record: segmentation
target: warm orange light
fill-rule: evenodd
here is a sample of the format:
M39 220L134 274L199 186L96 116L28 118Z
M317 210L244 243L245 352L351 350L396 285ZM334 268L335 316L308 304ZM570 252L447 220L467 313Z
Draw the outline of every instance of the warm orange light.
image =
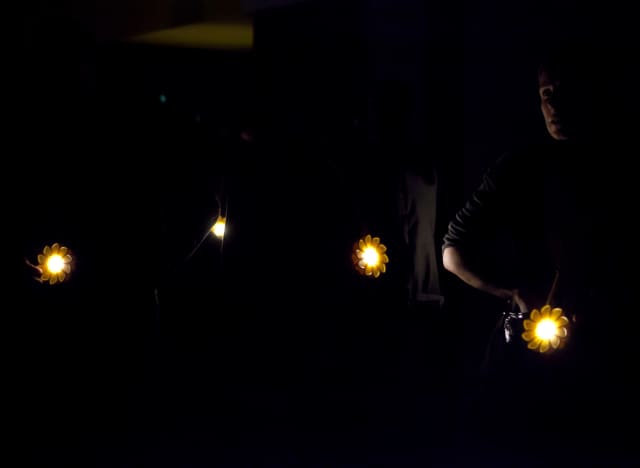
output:
M72 257L67 247L60 246L57 242L50 246L45 246L42 254L38 255L38 265L34 267L42 274L37 279L41 282L47 282L52 285L66 280L71 272L71 268Z
M542 340L551 340L558 332L558 324L554 320L550 319L542 319L537 325L535 329L535 335Z
M386 265L389 261L386 251L386 247L380 243L380 238L367 235L355 244L352 255L352 260L355 267L358 272L366 276L378 278L380 274L386 272Z
M215 224L212 226L211 231L216 237L220 238L220 239L224 237L226 229L226 218L221 216L219 216Z
M523 323L525 331L522 335L523 339L528 342L528 348L543 353L557 349L562 346L568 335L568 327L569 321L567 317L563 315L563 310L559 308L552 309L550 305L546 305L539 311L535 308L531 313L529 319L525 319Z
M375 266L379 265L380 261L380 256L377 250L373 247L367 247L362 254L362 259L366 267L367 266Z
M53 274L57 274L63 271L65 264L62 256L56 254L49 257L46 262L46 268L49 272Z

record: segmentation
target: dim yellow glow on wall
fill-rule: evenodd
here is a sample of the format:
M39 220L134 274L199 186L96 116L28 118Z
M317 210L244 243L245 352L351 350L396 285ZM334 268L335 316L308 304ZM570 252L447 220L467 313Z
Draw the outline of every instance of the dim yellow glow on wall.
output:
M45 246L42 254L37 255L38 264L36 268L40 273L40 277L36 278L41 282L47 282L52 285L66 280L71 272L71 267L72 257L67 247L61 246L56 242L51 246Z
M131 42L153 45L206 49L235 50L252 50L254 39L253 24L249 21L236 21L234 22L203 22L155 31L132 37Z
M214 225L212 226L211 231L215 236L221 239L224 237L226 229L226 217L219 216L216 221Z
M543 353L557 349L562 346L568 335L568 327L569 321L560 308L553 308L549 305L545 305L541 310L534 309L531 313L529 319L525 319L523 323L525 330L522 336L524 340L528 342L528 348Z
M386 272L386 264L390 261L386 253L387 249L380 241L380 237L374 237L367 235L355 244L352 255L352 261L357 271L361 274L370 277L378 278L380 274Z

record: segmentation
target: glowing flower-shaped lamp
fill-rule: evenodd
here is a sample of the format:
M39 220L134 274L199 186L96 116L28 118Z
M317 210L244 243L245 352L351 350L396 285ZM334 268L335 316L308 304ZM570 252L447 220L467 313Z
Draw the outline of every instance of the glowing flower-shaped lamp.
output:
M380 274L386 272L386 265L389 261L386 251L386 247L380 243L380 238L369 235L360 240L355 244L352 256L352 260L357 271L361 274L370 277L378 278Z
M50 246L45 246L42 254L39 254L37 258L38 262L37 269L41 274L39 281L44 282L48 282L52 285L65 280L71 272L71 267L72 257L67 247L60 246L57 242Z
M224 237L226 228L226 217L218 216L218 217L214 225L212 226L211 231L215 236L221 239Z
M557 349L562 346L568 335L568 330L569 320L563 313L562 308L553 308L549 305L545 305L540 311L536 309L532 310L529 319L525 319L523 323L525 330L522 336L524 340L528 342L528 348L543 353Z

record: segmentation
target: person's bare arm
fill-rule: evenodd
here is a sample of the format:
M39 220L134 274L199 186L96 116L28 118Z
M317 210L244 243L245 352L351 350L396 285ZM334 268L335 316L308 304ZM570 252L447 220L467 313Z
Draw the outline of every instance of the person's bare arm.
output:
M463 281L476 289L480 290L507 301L512 301L516 303L521 312L528 312L529 308L526 301L519 293L517 289L513 290L501 287L487 280L477 273L470 269L464 259L464 256L456 246L446 246L443 251L443 265L445 269L458 277Z

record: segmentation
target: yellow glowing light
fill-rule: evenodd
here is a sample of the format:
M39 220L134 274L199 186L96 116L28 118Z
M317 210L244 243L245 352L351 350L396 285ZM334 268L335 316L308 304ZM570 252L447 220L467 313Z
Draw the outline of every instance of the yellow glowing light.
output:
M363 252L362 257L363 262L364 261L365 265L375 266L379 264L380 260L380 256L375 248L371 247L367 247Z
M211 231L215 236L219 238L223 238L225 233L226 227L226 218L221 216L219 216L216 222L211 229Z
M355 244L352 256L352 260L357 271L366 276L378 278L380 274L386 272L386 265L389 261L386 251L386 247L380 243L380 238L367 235L365 238L361 239Z
M528 349L537 350L542 353L560 348L568 336L568 328L569 321L567 317L563 315L563 310L557 307L552 309L550 305L546 305L539 311L535 308L531 313L529 319L525 319L523 324L526 331L522 335L523 339L528 342Z
M64 267L64 260L60 255L56 254L49 257L46 262L46 268L50 273L57 274L63 271Z
M535 329L535 333L537 337L543 340L550 340L556 335L558 331L558 327L555 321L548 319L542 319L538 324Z
M232 22L201 22L149 32L129 39L133 42L146 44L166 46L226 50L248 50L253 47L254 39L253 26L250 21L241 20Z
M43 253L38 255L38 264L36 268L42 275L37 279L41 282L48 282L53 285L59 282L63 282L67 278L71 271L71 266L72 258L67 247L60 246L57 242L50 246L45 246Z

